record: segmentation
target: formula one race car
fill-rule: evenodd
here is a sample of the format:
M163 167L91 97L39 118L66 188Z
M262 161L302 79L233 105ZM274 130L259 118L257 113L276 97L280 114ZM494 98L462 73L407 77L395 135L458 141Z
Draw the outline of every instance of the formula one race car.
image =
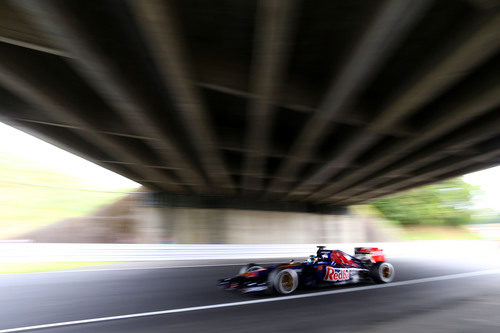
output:
M329 285L336 285L366 281L372 281L376 283L387 283L392 281L394 277L394 269L392 265L385 261L385 256L382 249L360 247L356 248L354 257L340 250L328 250L323 246L319 246L316 255L312 255L305 261L299 264L292 261L287 264L279 264L266 267L251 263L241 268L238 276L219 280L218 286L230 290L238 290L244 293L255 293L259 292L289 294L295 291L299 286L306 287Z

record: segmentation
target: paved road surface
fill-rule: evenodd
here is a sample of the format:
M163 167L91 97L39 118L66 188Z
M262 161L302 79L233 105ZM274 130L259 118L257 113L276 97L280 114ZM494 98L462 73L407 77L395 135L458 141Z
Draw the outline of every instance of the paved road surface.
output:
M182 309L178 312L33 330L27 332L196 332L301 332L500 332L500 273L482 272L496 268L490 264L469 263L461 265L440 260L397 259L392 261L397 271L396 281L402 282L375 289L352 287L336 287L298 293L302 298L281 297L269 303L266 296L251 296L221 291L214 286L217 279L235 274L240 266L217 262L205 267L160 268L161 264L137 263L119 266L109 266L92 271L0 275L0 333L8 329L36 325L176 309ZM185 308L226 304L226 307L211 307L190 311ZM425 280L429 277L443 277L438 280ZM455 274L473 272L467 276Z

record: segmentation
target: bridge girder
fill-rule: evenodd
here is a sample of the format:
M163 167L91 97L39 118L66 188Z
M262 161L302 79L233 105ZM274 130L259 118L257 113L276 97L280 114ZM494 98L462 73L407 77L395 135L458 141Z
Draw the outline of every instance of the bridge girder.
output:
M448 1L414 0L360 1L252 0L236 1L152 0L102 1L19 0L0 3L0 120L139 182L155 190L186 197L207 196L236 200L296 202L299 206L354 204L498 164L500 84L500 7L495 1Z

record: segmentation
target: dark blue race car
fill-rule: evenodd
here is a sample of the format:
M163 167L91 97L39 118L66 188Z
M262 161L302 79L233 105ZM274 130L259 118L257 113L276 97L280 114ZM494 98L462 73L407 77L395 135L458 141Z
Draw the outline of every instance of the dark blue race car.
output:
M340 250L328 250L323 246L319 246L316 255L311 255L306 261L299 263L291 261L286 264L263 266L251 263L241 268L238 276L219 280L218 285L225 289L239 290L243 293L253 293L260 292L286 294L292 293L299 287L310 287L326 285L335 285L368 281L372 281L376 283L387 283L392 281L394 277L394 269L392 265L385 261L385 256L382 250L378 248L366 248L360 247L356 248L354 257Z

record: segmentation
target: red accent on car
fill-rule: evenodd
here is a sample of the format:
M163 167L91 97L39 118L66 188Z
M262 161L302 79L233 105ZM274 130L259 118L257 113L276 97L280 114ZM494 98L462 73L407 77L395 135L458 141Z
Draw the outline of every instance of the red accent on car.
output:
M326 281L330 281L334 282L339 281L344 281L349 279L350 277L350 273L348 269L340 268L342 269L335 269L334 267L328 266L326 267L326 271L324 279Z
M374 247L372 248L358 247L360 248L355 248L355 254L366 254L370 256L370 259L373 263L385 261L386 259L385 254L384 254L382 249Z
M343 265L351 265L354 263L344 255L341 251L335 251L337 250L333 251L332 250L331 259L331 260L338 264Z
M371 254L371 260L374 262L381 262L386 261L385 255L384 254L382 250L377 250L379 251L373 251L369 254Z
M383 250L379 248L374 247L372 248L358 248L356 249L356 253L358 253L369 254L372 262L381 262L386 260L385 255L383 252Z

